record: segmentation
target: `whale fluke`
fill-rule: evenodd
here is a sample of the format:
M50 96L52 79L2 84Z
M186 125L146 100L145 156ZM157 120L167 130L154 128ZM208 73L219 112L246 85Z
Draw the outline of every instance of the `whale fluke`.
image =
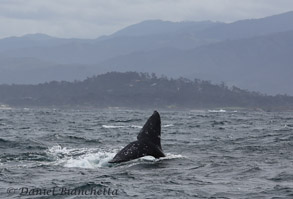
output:
M161 121L159 113L156 110L152 115L147 121L139 133L137 137L137 141L132 142L125 147L115 155L115 157L108 163L117 163L124 162L146 156L150 155L156 158L165 157L161 147Z

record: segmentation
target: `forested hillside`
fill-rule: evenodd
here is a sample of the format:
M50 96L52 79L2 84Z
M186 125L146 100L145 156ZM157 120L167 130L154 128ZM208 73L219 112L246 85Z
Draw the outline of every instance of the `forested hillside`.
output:
M196 79L192 81L184 78L174 79L170 79L166 77L158 77L154 74L130 72L122 73L116 72L113 72L89 78L83 81L67 82L59 82L55 81L36 85L0 85L0 103L15 106L83 106L106 107L122 107L151 108L155 107L168 108L201 108L226 107L264 108L268 110L273 109L290 109L293 105L293 97L283 96L284 95L274 96L267 96L255 92L251 92L234 87L230 88L223 84L219 85L214 85L207 81L203 81Z

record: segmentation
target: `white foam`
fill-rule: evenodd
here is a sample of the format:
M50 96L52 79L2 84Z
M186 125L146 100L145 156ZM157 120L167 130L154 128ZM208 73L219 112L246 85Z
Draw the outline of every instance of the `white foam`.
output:
M152 161L157 160L152 156L145 156L141 158L140 159L148 161Z
M7 105L1 104L0 106L0 110L11 110L13 108Z
M108 125L102 125L103 128L111 129L118 128L124 128L127 126L122 126Z
M163 127L171 127L175 125L173 124L165 124L167 125L163 125Z
M140 159L148 161L157 161L164 160L169 159L167 160L174 159L181 159L186 158L188 157L179 154L175 154L168 153L164 154L167 156L157 159L155 157L151 156L145 156L141 158Z
M141 129L142 127L143 126L136 125L132 125L129 127L133 128L137 128Z
M208 112L213 113L223 113L227 112L227 111L223 109L218 109L220 110L208 110Z
M116 152L117 151L110 152L101 150L84 148L73 148L71 149L58 145L52 147L47 150L47 153L52 156L55 160L53 164L71 168L75 167L80 168L99 168L107 166L109 161L115 156Z
M124 128L136 128L141 129L142 127L143 126L135 125L124 126L120 125L102 125L103 128L109 129Z
M57 146L54 146L48 149L48 153L54 156L63 155L75 155L82 154L88 151L88 149L84 148L73 149L69 149L65 147L61 147L60 145L55 145Z
M95 168L99 168L107 166L109 164L108 162L114 157L115 153L105 152L98 152L96 153L91 153L75 158L71 158L67 160L63 163L64 167L68 167L70 168L74 167L83 168L88 168L92 169Z
M153 164L151 163L155 163L166 160L177 159L188 158L182 155L178 154L165 153L166 157L164 157L157 159L152 156L145 156L138 159L136 159L129 162L131 163L124 163L122 164L127 164L128 167L130 167L141 164L141 163L145 163L147 162Z
M163 159L180 159L187 158L187 157L180 154L176 154L166 153L166 157L160 158Z
M143 128L143 126L137 125L124 125L126 126L118 125L102 125L103 128L110 129L125 128L135 128L139 129ZM167 124L165 125L161 126L164 128L175 126L174 125L174 124Z

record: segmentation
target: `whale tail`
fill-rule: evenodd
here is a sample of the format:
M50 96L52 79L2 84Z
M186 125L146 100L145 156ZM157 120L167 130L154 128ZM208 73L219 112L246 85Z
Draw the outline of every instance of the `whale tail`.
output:
M115 157L108 163L118 163L127 161L149 155L154 157L156 158L165 157L165 156L162 150L161 143L161 121L159 113L156 110L152 115L147 121L139 133L137 137L137 141L132 142L125 147L115 155Z

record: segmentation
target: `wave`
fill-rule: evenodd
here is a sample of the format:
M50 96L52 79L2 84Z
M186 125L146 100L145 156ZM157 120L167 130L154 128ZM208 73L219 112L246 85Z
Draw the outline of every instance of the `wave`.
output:
M165 153L166 157L164 157L157 159L152 156L145 156L131 161L118 164L117 166L125 166L131 168L136 168L143 169L151 167L155 167L158 166L157 162L158 163L175 159L179 159L188 158L182 155L178 154Z
M64 137L63 138L77 141L89 143L100 143L102 142L98 139L91 139L84 137L77 136L71 135L68 136L60 135L60 137Z
M7 149L12 147L16 147L21 145L22 144L16 141L12 141L2 138L0 138L0 148Z
M113 123L111 122L116 123L124 123L139 122L143 120L139 119L124 119L126 120L121 119L117 119L115 120L109 120L110 123Z
M84 148L76 148L70 149L66 147L63 147L59 145L55 145L57 146L54 146L48 149L47 152L50 155L54 156L58 158L58 157L71 156L81 155L86 153L90 149Z
M11 142L2 138L0 138L0 143L4 143Z
M120 128L124 128L128 126L123 126L119 125L121 126L109 125L102 125L102 127L107 129Z
M166 157L160 158L163 160L179 159L183 159L187 158L187 157L180 154L176 154L166 153Z
M218 109L220 110L208 110L209 113L223 113L227 112L227 111L223 109Z
M173 124L165 124L167 125L165 125L161 126L166 128L167 127L173 127L175 125Z
M13 108L9 106L1 104L0 106L0 110L12 110Z
M136 125L124 125L126 126L118 125L102 125L103 128L110 129L125 128L135 128L140 129L144 126ZM165 124L167 125L162 125L163 128L171 127L175 125L173 124Z
M293 180L293 174L291 173L284 172L280 173L276 176L272 178L268 179L276 182L290 181L291 183Z
M129 126L132 128L136 128L140 129L144 126L134 125Z

